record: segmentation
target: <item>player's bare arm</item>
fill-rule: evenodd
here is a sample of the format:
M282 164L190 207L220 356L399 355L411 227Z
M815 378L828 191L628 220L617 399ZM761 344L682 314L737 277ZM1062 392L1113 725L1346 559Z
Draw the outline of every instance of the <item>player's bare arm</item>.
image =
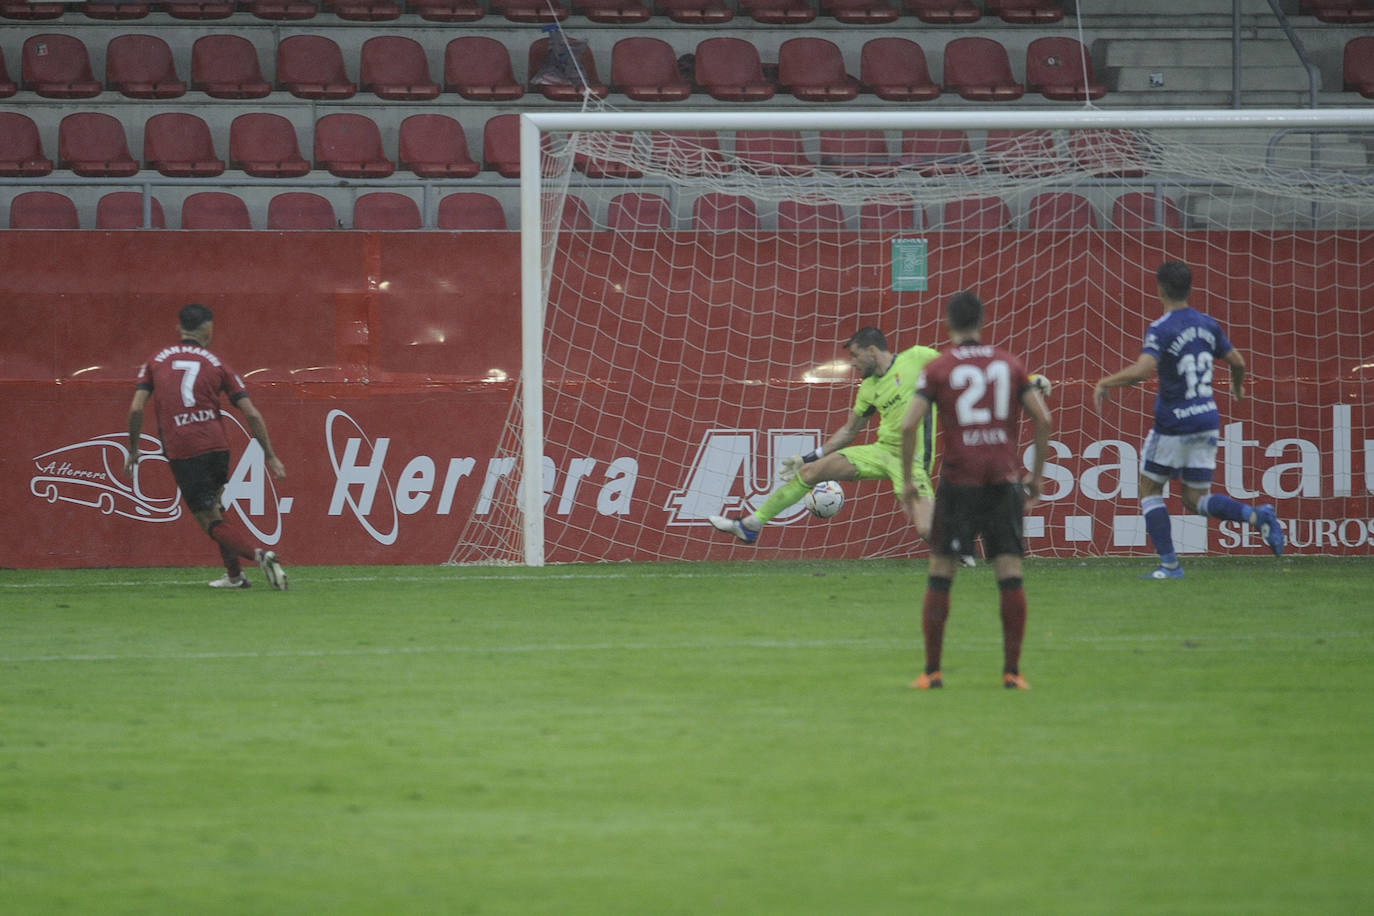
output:
M1099 380L1095 387L1093 396L1095 409L1101 413L1110 388L1128 387L1147 380L1156 373L1158 362L1153 355L1147 353L1141 355L1134 364Z
M919 496L918 491L914 483L912 471L915 457L917 436L922 423L930 408L930 401L918 391L912 398L902 419L901 426L902 438L903 502L907 505L909 515Z
M1230 372L1230 385L1232 395L1238 400L1244 400L1244 391L1243 384L1246 371L1246 364L1240 353L1233 348L1223 355L1221 359L1228 364Z
M250 432L262 448L268 469L272 473L274 478L280 480L286 476L286 471L284 465L276 455L271 444L264 419L249 397L241 397L235 405L243 415Z
M1033 506L1040 500L1044 469L1052 423L1049 409L1039 391L1032 387L1028 389L1022 394L1021 401L1022 408L1032 421L1034 442L1031 470L1024 482L1027 498L1027 507Z
M139 459L140 442L145 408L151 394L149 390L137 389L131 403L127 424L129 441L129 446L124 465L124 473L131 478Z

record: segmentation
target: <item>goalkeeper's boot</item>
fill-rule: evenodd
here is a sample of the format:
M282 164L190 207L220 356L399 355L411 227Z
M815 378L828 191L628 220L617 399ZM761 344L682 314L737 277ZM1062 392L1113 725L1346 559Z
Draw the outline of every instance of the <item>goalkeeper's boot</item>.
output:
M1140 579L1155 579L1159 580L1168 579L1182 579L1184 576L1181 566L1168 567L1161 565L1148 573L1141 574Z
M1257 527L1264 541L1276 557L1281 556L1286 542L1284 533L1272 505L1266 504L1256 508L1254 513L1255 519L1254 523Z
M976 556L972 554L959 555L958 559L959 565L964 568L976 568L977 564Z
M232 577L227 574L207 584L213 588L233 588L242 589L251 587L251 584L244 575Z
M1020 673L1004 672L1002 679L1002 685L1005 689L1012 690L1031 690L1030 685Z
M276 555L273 551L259 548L256 551L256 559L267 581L275 590L287 590L288 586L287 576Z
M707 519L715 529L732 534L739 540L747 544L753 544L757 539L758 531L745 527L739 519L731 519L723 516L711 515Z
M915 679L910 685L910 689L921 690L939 689L943 687L942 676L940 671L924 672Z

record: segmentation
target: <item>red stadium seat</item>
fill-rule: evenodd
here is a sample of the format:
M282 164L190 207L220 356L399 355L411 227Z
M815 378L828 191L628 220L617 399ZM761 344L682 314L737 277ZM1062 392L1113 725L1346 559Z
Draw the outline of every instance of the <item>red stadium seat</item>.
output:
M1345 44L1343 52L1343 90L1354 91L1366 98L1374 98L1374 36L1367 35L1351 39Z
M560 231L591 231L594 227L594 222L586 202L576 195L568 194L564 200L560 221Z
M1374 21L1374 3L1369 0L1306 0L1299 4L1300 11L1314 16L1319 22L1338 24L1368 24Z
M483 170L495 171L503 177L518 178L520 174L520 159L518 114L506 113L493 116L485 122L483 134Z
M113 230L136 229L145 228L143 193L136 191L119 191L108 193L101 197L97 203L96 220L96 229ZM147 228L166 229L164 212L160 202L154 197L149 200L150 210L148 215Z
M312 192L286 192L275 196L269 202L266 228L281 230L323 230L339 228L333 208L328 199Z
M124 177L136 174L139 170L139 164L130 154L123 126L115 117L99 112L78 112L65 116L59 124L58 168L66 168L83 177Z
M820 164L824 168L844 176L857 177L890 174L897 168L898 160L891 152L884 132L880 130L854 130L850 131L820 131Z
M921 21L934 24L968 24L978 21L981 17L981 11L969 0L904 0L905 8L916 15Z
M271 113L249 113L236 117L230 127L230 166L242 170L247 174L256 177L301 177L311 170L310 163L302 157L295 129L285 117Z
M515 79L509 53L504 43L488 36L472 35L454 39L448 43L445 53L444 85L446 90L458 92L463 98L475 101L500 101L517 99L524 95L524 87Z
M228 18L234 13L236 6L235 0L168 0L160 5L171 18L194 20L212 20Z
M424 178L474 178L480 170L480 164L471 158L461 122L444 115L432 114L417 114L406 118L401 124L399 134L398 160L401 166Z
M549 82L541 78L540 71L554 50L553 41L547 36L533 42L529 48L528 69L531 90L537 91L550 100L582 102L585 93L598 98L604 98L609 92L609 87L600 80L590 46L583 43L577 51L575 82Z
M385 156L380 131L376 123L364 115L352 113L334 113L322 116L315 122L314 141L314 160L317 168L323 168L340 177L359 178L377 178L392 175L396 166Z
M402 9L400 3L389 0L322 0L323 7L331 10L340 19L351 21L364 21L368 22L393 20L401 17Z
M638 101L676 101L688 98L692 91L690 83L680 75L675 52L667 42L650 36L636 36L619 40L613 45L610 88Z
M867 199L861 204L859 215L859 227L861 232L898 233L923 229L923 221L920 208L909 194L895 194Z
M601 133L597 138L598 148L597 152L579 152L574 155L574 168L592 178L607 178L626 179L643 177L643 172L634 167L634 137L632 133Z
M422 228L422 220L418 204L407 194L383 191L363 194L355 201L353 213L353 230L395 231L418 230Z
M869 92L886 101L927 101L940 97L941 89L930 77L925 55L918 43L903 37L882 37L867 41L862 47L860 61L860 83Z
M617 24L637 23L644 22L651 18L651 10L639 0L573 0L572 8L574 12L583 15L591 21L600 23Z
M218 34L204 36L196 40L192 47L191 87L215 98L238 99L261 98L270 94L271 86L263 77L256 49L251 42L239 35Z
M361 51L360 88L371 91L380 98L392 101L417 101L437 98L441 90L440 85L432 80L424 49L415 39L401 36L388 35L369 38L364 43Z
M439 203L437 226L442 230L492 231L508 229L505 213L500 201L490 194L478 192L460 192L445 196Z
M1032 198L1027 208L1027 228L1031 230L1067 230L1094 229L1098 225L1095 212L1090 201L1078 194L1067 192L1043 192Z
M815 171L816 164L805 151L801 134L796 131L742 131L735 134L735 156L741 167L762 175L799 175Z
M88 53L83 43L75 37L59 34L40 34L29 37L23 44L21 63L21 83L23 88L47 98L89 98L99 95L103 89L93 76Z
M490 0L491 12L500 14L510 21L526 23L543 23L558 22L567 18L570 10L559 0L548 0L544 3L537 0Z
M297 97L315 99L343 99L352 97L357 91L356 85L348 79L339 47L332 39L317 35L291 35L281 40L277 49L277 84Z
M107 3L102 0L95 0L95 2L88 2L83 5L83 12L86 17L99 20L120 20L124 21L144 18L149 14L151 4L140 2L129 3L118 0L111 0Z
M886 0L820 0L819 4L821 12L830 15L840 22L848 24L880 24L894 22L899 18L900 10L887 4Z
M671 208L667 199L658 194L626 192L612 198L608 205L607 224L610 229L624 231L655 230L671 229L673 221Z
M111 39L106 50L106 74L108 87L130 98L151 99L174 98L185 94L188 85L178 77L170 48L162 38L153 35L135 34L121 34Z
M984 0L984 10L991 15L998 15L1005 22L1015 24L1034 24L1045 25L1061 21L1065 15L1062 7L1054 0Z
M984 157L989 169L1017 178L1029 178L1050 176L1068 171L1071 165L1069 160L1058 151L1052 131L1043 129L996 129L987 131Z
M318 13L318 8L314 0L251 0L246 5L247 10L256 18L273 21L298 21L312 18Z
M759 220L755 203L751 198L719 192L710 192L701 196L693 203L692 214L693 226L698 229L713 231L751 231L759 229Z
M0 18L25 21L35 21L61 18L65 10L67 4L44 2L29 2L29 0L3 0L0 4Z
M76 207L72 200L63 194L49 191L32 191L16 195L11 201L9 223L10 229L80 229Z
M418 14L423 20L451 23L463 23L477 21L485 16L486 11L478 0L408 0L407 5L411 12Z
M968 136L963 130L929 130L925 131L904 131L901 138L899 159L903 165L912 166L925 176L977 175L983 171L981 163L973 154Z
M3 50L0 48L0 98L4 98L15 95L18 90L18 84L10 79L4 59Z
M838 202L831 199L819 198L803 200L788 198L778 202L777 221L779 231L786 232L804 231L808 232L823 231L837 231L845 228L845 215L842 207Z
M208 124L198 116L184 112L167 112L150 117L144 127L144 158L148 166L170 177L213 177L223 173L227 164L216 156Z
M1024 93L1024 87L1015 81L1005 47L993 39L975 36L955 39L946 44L944 51L944 89L956 92L963 98L975 101L1009 101L1019 99Z
M811 22L816 18L817 10L811 4L810 0L736 0L741 13L747 12L756 23L795 26Z
M692 25L712 25L731 21L735 12L725 4L724 0L657 0L657 6L660 13L669 17L672 21Z
M695 82L706 90L715 99L725 101L760 101L771 99L775 92L775 85L765 78L757 49L745 39L730 37L716 37L704 40L697 45L695 56Z
M713 131L656 131L651 134L652 158L672 173L684 177L696 177L725 174L732 169L731 163L722 155L718 135Z
M1106 93L1106 87L1095 80L1091 60L1086 48L1075 39L1065 36L1045 36L1032 41L1028 47L1026 57L1026 88L1047 98L1062 101L1079 101L1102 98Z
M215 191L195 193L186 197L182 204L181 219L181 228L185 230L252 230L250 215L245 202L235 194Z
M52 172L55 164L43 154L39 131L34 121L27 116L16 112L0 111L0 177L41 177Z
M1145 155L1138 135L1130 131L1118 129L1092 129L1071 131L1068 136L1068 147L1076 168L1089 173L1096 177L1140 177L1147 173Z
M1011 223L1011 214L1006 202L998 197L979 197L949 201L944 204L941 229L955 231L986 231L1006 228Z
M843 56L838 46L827 39L816 37L796 37L783 42L778 51L778 86L803 101L824 102L851 101L858 95L859 81L846 72Z
M1129 230L1170 228L1180 230L1183 226L1182 215L1176 203L1168 197L1148 192L1128 192L1119 196L1113 203L1112 223L1116 228Z

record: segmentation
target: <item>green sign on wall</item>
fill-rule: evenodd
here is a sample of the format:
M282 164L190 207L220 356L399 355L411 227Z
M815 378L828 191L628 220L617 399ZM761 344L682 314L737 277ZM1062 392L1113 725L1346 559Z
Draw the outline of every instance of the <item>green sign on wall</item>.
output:
M893 239L891 245L891 274L893 291L923 291L927 289L927 241L923 239Z

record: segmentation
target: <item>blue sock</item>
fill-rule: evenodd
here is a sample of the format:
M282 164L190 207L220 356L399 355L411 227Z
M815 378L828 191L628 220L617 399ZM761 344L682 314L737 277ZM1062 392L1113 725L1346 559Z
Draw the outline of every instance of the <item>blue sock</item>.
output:
M1253 511L1251 506L1239 502L1223 494L1206 494L1198 502L1198 514L1223 520L1242 522L1248 522Z
M1142 499L1141 506L1146 524L1146 530L1163 566L1172 567L1178 565L1173 543L1169 515L1162 496L1150 496Z

